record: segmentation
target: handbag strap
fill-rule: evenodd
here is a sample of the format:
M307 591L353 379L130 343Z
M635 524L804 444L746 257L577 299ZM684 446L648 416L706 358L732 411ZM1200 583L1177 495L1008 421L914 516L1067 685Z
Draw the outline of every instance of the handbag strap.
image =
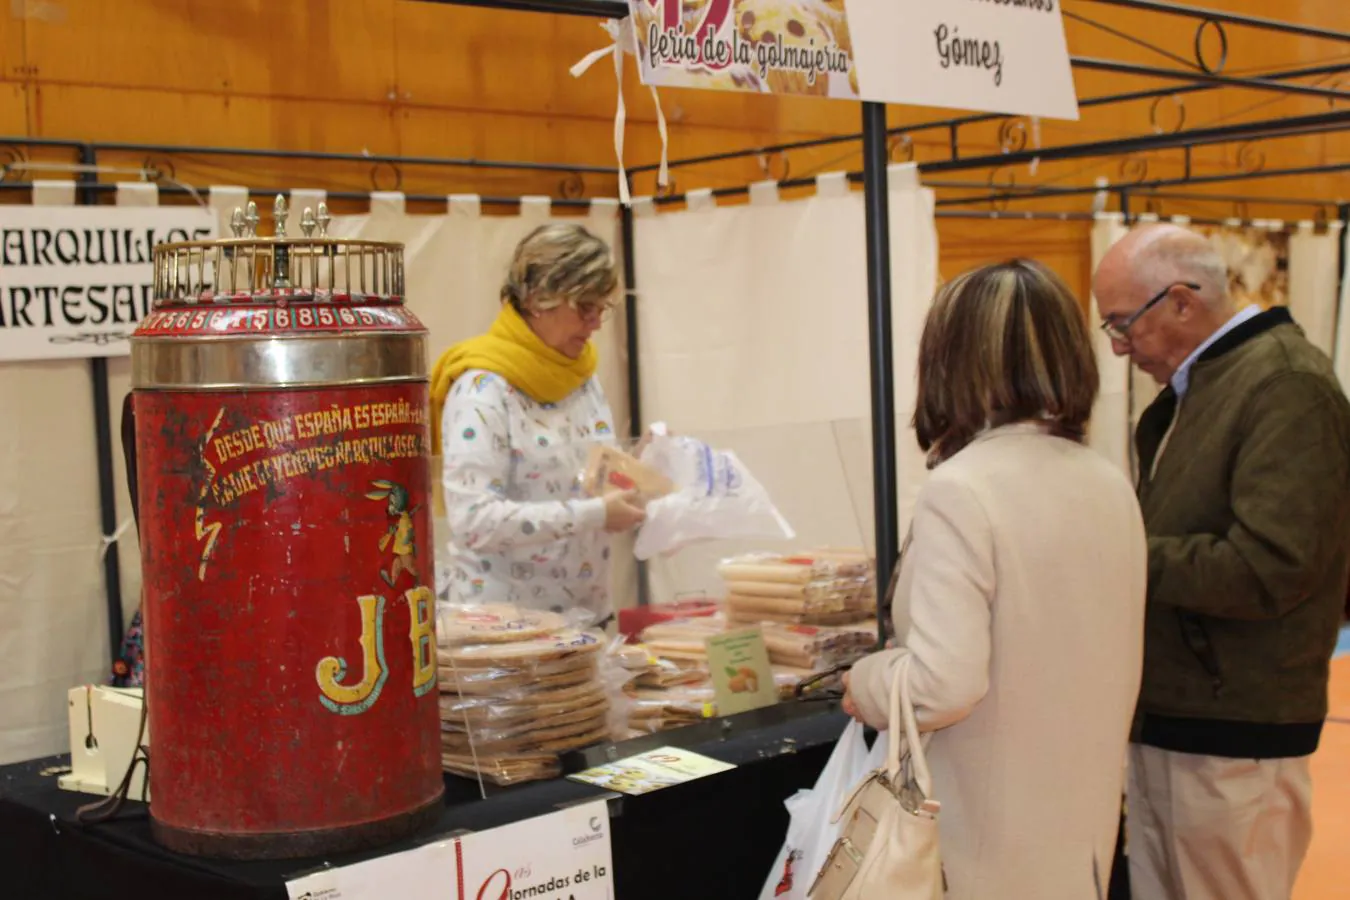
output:
M910 693L908 674L913 660L913 653L905 652L895 668L890 699L887 771L893 783L898 784L901 776L901 741L907 745L916 782L926 798L932 798L932 783Z

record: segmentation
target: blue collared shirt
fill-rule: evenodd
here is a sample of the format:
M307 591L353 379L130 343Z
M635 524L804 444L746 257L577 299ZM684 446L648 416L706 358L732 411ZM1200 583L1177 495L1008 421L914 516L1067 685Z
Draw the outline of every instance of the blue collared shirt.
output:
M1189 373L1194 362L1212 345L1235 328L1260 314L1262 310L1260 306L1253 304L1242 309L1196 348L1181 364L1171 378L1170 382L1178 398L1183 398L1189 386Z

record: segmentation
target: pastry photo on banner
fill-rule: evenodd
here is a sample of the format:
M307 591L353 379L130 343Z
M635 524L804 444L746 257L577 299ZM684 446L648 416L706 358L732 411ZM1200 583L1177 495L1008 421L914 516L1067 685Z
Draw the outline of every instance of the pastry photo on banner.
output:
M1289 234L1283 230L1263 227L1226 225L1197 228L1220 253L1228 270L1230 290L1239 307L1254 303L1265 309L1289 305Z

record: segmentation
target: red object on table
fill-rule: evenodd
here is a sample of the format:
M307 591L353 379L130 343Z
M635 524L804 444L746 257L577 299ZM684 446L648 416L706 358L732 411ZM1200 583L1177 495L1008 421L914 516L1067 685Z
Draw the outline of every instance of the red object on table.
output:
M654 624L684 618L711 616L718 611L719 605L715 599L703 596L666 603L622 609L618 613L618 632L626 637L626 642L631 644L640 643L640 634L647 627Z
M157 303L133 337L133 376L152 779L150 813L153 834L162 845L185 854L253 859L317 855L367 848L401 838L439 817L442 798L433 569L431 549L425 329L401 304L401 251L393 288L378 294L339 294L268 287L225 296L197 292ZM255 249L279 268L282 252L266 239L243 240ZM156 247L157 287L168 277L169 248ZM292 245L288 253L298 269L309 264Z

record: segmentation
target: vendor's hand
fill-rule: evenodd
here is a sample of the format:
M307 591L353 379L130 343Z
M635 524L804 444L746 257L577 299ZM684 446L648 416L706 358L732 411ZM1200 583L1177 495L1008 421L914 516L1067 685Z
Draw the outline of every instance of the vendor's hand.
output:
M605 530L610 533L619 533L631 530L644 522L646 514L644 510L636 504L637 492L630 490L610 494L605 499Z

